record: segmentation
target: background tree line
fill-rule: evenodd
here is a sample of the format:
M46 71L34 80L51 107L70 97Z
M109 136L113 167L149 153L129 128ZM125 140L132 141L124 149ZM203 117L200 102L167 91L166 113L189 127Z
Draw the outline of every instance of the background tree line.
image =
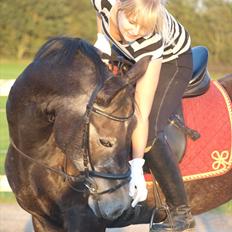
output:
M31 58L42 44L51 36L61 35L65 35L84 38L93 43L96 37L96 21L95 12L91 4L90 0L22 0L0 0L0 58L8 59L15 58L20 59ZM204 45L208 47L210 54L210 62L214 64L218 64L229 67L232 65L231 57L232 53L232 1L228 0L168 0L167 7L169 10L187 29L191 34L193 45Z

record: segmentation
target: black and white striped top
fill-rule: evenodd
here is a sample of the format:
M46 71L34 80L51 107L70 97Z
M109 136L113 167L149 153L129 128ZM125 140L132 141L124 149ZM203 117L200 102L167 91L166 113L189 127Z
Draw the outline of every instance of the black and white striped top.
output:
M102 27L104 32L111 42L130 59L137 61L146 56L152 56L152 59L156 59L163 58L163 63L177 58L181 54L188 50L191 45L191 41L190 37L188 33L182 25L166 10L166 13L168 25L168 35L164 42L161 35L159 33L155 33L152 35L140 38L131 43L125 44L120 43L110 36L110 12L113 6L116 2L116 0L91 0L94 7L101 17L102 19Z

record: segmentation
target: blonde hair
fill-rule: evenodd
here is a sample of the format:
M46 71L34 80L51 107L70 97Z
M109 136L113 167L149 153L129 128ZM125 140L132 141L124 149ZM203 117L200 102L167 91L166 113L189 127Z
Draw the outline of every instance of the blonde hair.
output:
M159 33L163 35L165 34L166 26L166 20L165 9L164 5L166 1L164 0L120 0L120 4L119 9L123 11L127 18L131 19L146 30Z

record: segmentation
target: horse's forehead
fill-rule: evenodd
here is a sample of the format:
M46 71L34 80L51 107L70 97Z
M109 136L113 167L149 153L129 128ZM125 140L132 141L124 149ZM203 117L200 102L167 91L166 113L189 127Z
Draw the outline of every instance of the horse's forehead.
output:
M83 94L84 95L80 95L68 96L64 98L60 98L58 101L60 102L57 104L61 104L63 109L62 108L62 112L65 112L67 115L71 110L71 112L75 111L77 114L78 115L84 115L84 114L86 110L86 106L89 98L88 96Z
M79 95L75 97L70 97L68 100L70 103L68 107L72 109L72 110L74 109L80 114L84 114L86 110L86 106L89 98L87 95Z

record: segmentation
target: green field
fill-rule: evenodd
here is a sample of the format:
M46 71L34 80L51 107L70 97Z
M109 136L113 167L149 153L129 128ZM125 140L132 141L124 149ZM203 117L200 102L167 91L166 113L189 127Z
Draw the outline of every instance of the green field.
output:
M0 79L16 79L25 68L30 62L29 60L25 60L21 61L1 61L0 64Z
M9 142L8 135L8 130L7 126L6 119L5 105L7 97L0 97L0 175L4 173L4 164L5 156L7 148Z

